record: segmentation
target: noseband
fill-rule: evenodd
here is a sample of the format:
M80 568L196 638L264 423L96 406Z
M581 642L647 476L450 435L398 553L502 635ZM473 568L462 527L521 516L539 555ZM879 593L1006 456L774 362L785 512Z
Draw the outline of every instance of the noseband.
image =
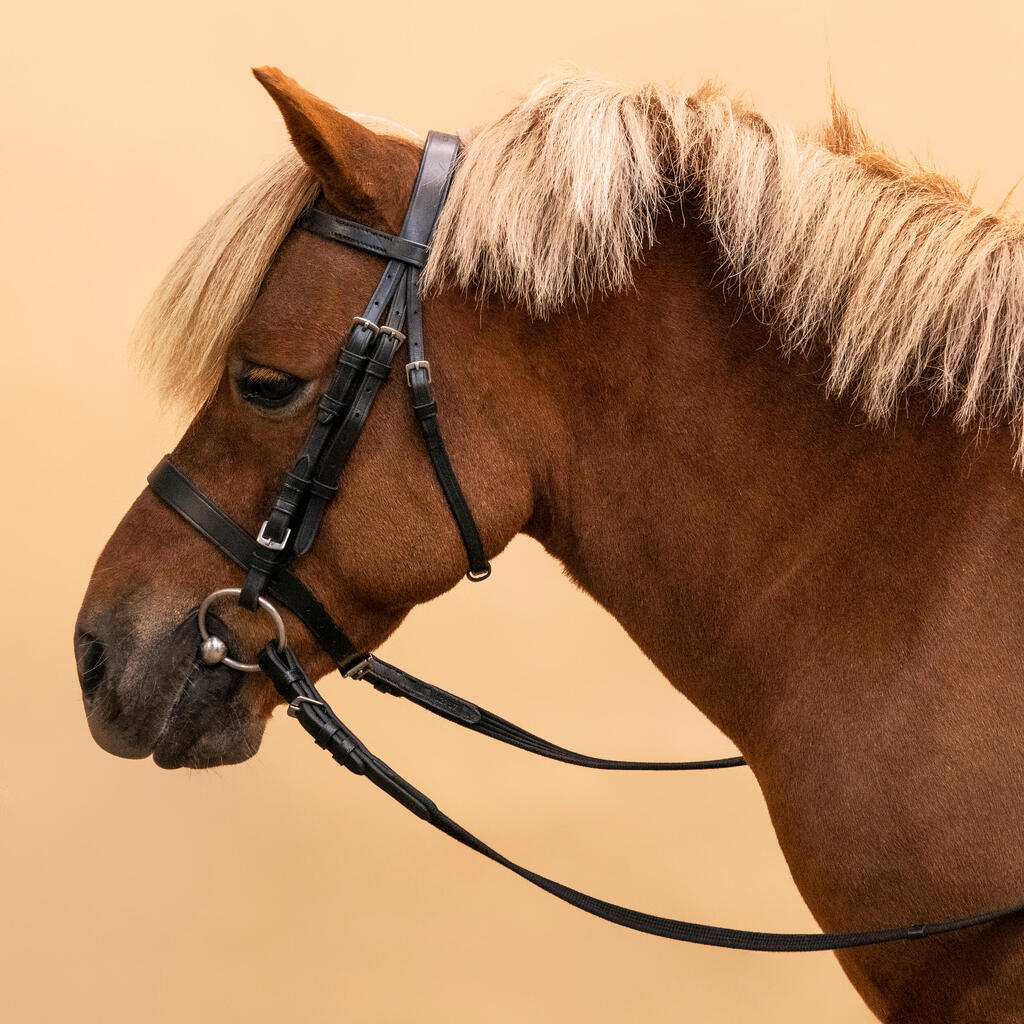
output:
M591 757L553 744L476 705L413 676L371 654L361 653L287 563L310 550L375 400L403 343L408 348L404 374L434 472L465 548L469 578L479 582L491 572L475 523L444 446L424 343L419 277L428 255L431 236L453 177L458 149L456 136L429 133L400 235L394 236L313 208L300 215L296 227L385 259L385 270L362 316L355 317L338 357L334 376L318 403L315 420L256 538L235 522L165 457L148 478L151 490L247 573L242 587L214 590L199 607L200 660L206 664L224 663L241 671L264 671L288 705L288 713L343 766L362 776L439 830L569 904L621 926L681 941L751 950L795 952L847 948L924 937L981 925L1023 911L1024 904L956 919L866 931L837 933L767 933L709 926L645 914L596 899L510 861L444 814L432 801L369 751L335 714L298 663L271 598L292 611L346 677L366 680L382 692L402 697L454 723L544 757L591 768L631 770L700 770L744 765L743 757L683 762L634 762ZM267 611L278 633L251 664L230 659L225 641L207 631L207 612L213 602L233 596L247 609Z

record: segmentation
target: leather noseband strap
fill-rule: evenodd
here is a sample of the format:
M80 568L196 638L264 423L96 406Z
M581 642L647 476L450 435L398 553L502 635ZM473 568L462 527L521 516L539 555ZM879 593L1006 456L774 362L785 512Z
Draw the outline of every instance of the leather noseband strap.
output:
M148 484L155 494L240 567L246 568L259 550L257 541L202 492L165 456L148 477ZM267 587L267 592L287 608L306 626L317 642L343 670L361 656L343 630L334 622L321 603L293 572L285 566L278 566Z

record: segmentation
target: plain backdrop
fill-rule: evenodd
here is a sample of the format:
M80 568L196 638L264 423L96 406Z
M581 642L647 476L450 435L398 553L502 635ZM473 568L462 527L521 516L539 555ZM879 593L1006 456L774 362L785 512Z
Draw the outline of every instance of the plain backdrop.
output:
M619 80L670 79L687 91L715 76L771 114L806 125L826 111L828 71L876 137L978 183L982 200L998 203L1024 167L1019 118L1023 11L1016 3L758 2L676 0L352 3L179 0L173 4L7 0L0 15L2 454L0 622L4 687L0 734L0 1003L6 1021L247 1022L776 1021L870 1021L830 954L783 956L694 948L619 930L570 909L439 835L330 762L279 711L254 762L209 772L169 772L108 756L91 742L82 712L71 647L73 621L96 554L179 429L129 363L131 324L165 266L210 211L287 143L277 111L247 69L272 62L342 108L391 116L419 130L460 128L500 113L542 73L566 61ZM753 928L813 929L779 852L755 784L745 771L671 776L599 773L532 759L335 677L325 689L360 736L460 820L512 857L604 897L663 914ZM620 757L711 757L732 749L535 544L521 539L496 561L493 579L418 609L382 652L389 659L576 749Z

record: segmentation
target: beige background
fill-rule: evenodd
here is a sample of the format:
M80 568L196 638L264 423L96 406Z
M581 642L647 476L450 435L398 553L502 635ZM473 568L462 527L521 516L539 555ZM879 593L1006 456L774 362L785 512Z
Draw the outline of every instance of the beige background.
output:
M177 429L126 361L129 326L164 266L206 214L285 143L277 112L247 72L250 64L275 63L342 107L393 116L419 129L459 127L499 112L542 71L565 59L615 78L669 77L688 90L709 74L750 93L764 110L806 124L825 110L827 66L875 134L980 183L988 201L1010 189L1024 165L1019 119L1023 14L1018 4L757 2L670 0L412 4L176 0L175 4L5 2L0 23L3 373L2 628L5 690L0 725L0 1004L8 1021L307 1021L400 1022L825 1020L847 1024L870 1020L829 954L783 957L694 948L620 931L569 909L443 838L332 765L283 719L272 724L257 760L222 771L162 773L149 762L116 761L91 743L80 706L71 650L72 623L95 555ZM656 912L747 927L812 928L778 851L755 785L745 772L671 777L602 774L536 761L336 679L326 689L355 730L459 819L514 857L601 895ZM727 754L730 745L662 680L610 619L570 586L538 547L522 540L502 556L487 587L457 591L418 611L387 646L385 656L551 737L590 752L651 758Z

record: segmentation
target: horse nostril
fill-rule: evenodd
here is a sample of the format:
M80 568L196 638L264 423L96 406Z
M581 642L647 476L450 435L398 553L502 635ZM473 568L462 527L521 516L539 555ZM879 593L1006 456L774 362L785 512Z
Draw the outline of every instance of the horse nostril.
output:
M106 654L102 644L94 635L80 630L76 638L77 667L81 686L86 698L92 698L105 677Z

